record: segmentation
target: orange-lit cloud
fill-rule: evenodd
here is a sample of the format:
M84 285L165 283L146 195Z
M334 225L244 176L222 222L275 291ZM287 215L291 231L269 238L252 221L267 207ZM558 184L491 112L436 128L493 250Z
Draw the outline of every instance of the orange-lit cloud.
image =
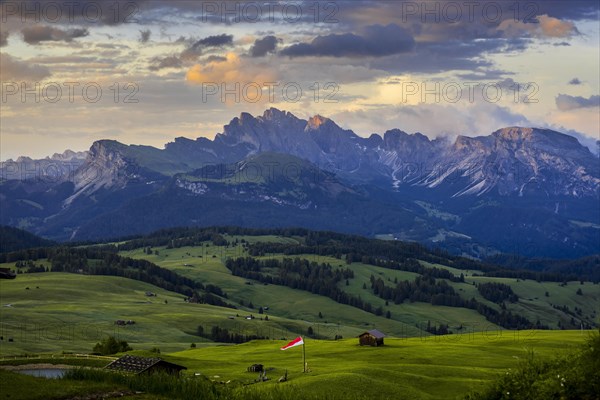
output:
M579 33L573 22L562 20L546 15L541 15L537 17L538 23L526 23L512 19L504 20L497 28L498 31L502 31L506 36L513 37L519 37L524 34L528 34L534 37L561 38L569 37Z
M208 83L239 83L242 85L250 83L257 83L261 85L268 82L275 82L278 78L278 73L272 69L265 63L254 63L248 58L242 58L234 53L227 53L225 61L217 60L211 61L204 64L196 64L189 69L186 75L186 80L191 83L197 84Z

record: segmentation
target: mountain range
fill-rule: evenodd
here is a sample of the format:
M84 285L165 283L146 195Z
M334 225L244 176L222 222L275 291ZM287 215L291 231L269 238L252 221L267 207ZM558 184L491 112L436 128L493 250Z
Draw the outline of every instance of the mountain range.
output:
M320 115L304 120L289 113L272 108L255 117L245 112L232 120L213 140L178 138L161 149L149 146L127 145L111 140L96 141L86 153L68 152L38 161L22 157L2 163L0 191L1 223L26 229L54 240L97 240L144 233L163 227L186 225L299 226L420 242L470 256L483 257L501 252L532 256L567 258L597 253L600 246L600 159L572 136L546 129L507 127L485 136L430 139L419 133L409 134L398 129L364 138Z

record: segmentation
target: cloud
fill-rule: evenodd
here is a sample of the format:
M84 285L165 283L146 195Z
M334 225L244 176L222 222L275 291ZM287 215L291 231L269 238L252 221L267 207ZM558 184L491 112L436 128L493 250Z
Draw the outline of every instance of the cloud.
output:
M191 83L199 84L206 83L215 83L219 84L224 83L231 84L238 83L243 86L252 83L257 83L261 85L267 82L273 82L277 80L276 74L264 65L254 63L248 58L241 58L233 52L226 55L226 61L217 60L195 65L189 69L186 75L186 80Z
M582 81L576 77L572 79L567 83L570 85L581 85L582 83Z
M233 35L223 34L219 35L209 36L199 40L193 45L194 48L205 47L220 47L233 44Z
M468 41L450 40L425 43L419 43L413 52L374 59L368 64L372 68L397 74L408 73L435 73L454 70L475 71L493 68L492 62L486 57L481 56L487 53L503 53L517 50L524 46L521 39L486 39L475 41Z
M278 43L278 39L273 35L269 35L261 39L256 40L253 45L250 49L249 54L252 57L262 57L269 53L274 52L276 48Z
M180 55L180 59L185 62L195 62L202 54L202 53L201 49L196 48L192 47L188 47L190 48L184 49Z
M51 74L49 69L45 66L24 61L5 53L0 53L0 64L3 66L0 70L0 80L5 82L12 81L39 81L50 76Z
M161 57L156 57L151 60L150 70L157 71L166 68L181 68L185 64L189 65L192 63L197 62L199 57L203 55L203 49L213 47L217 48L220 47L233 44L233 35L223 34L219 35L209 36L196 41L186 39L182 36L177 39L176 43L193 43L184 49L179 56L173 55L160 58ZM227 59L220 56L212 56L207 58L205 61L209 63L223 61Z
M397 128L407 132L420 132L432 139L442 136L454 137L458 135L475 136L486 135L498 129L509 126L532 126L531 122L523 115L513 112L509 108L485 102L476 103L401 105L378 105L371 107L340 111L329 116L336 121L342 121L344 129L350 127L363 136L367 136L374 132L381 134L390 129ZM453 121L449 125L448 121Z
M559 38L568 37L579 34L579 32L575 26L574 22L561 20L557 18L551 17L547 15L542 15L538 17L541 33L546 37Z
M62 29L46 26L34 26L30 27L22 28L23 40L29 44L38 44L44 41L60 41L71 42L73 39L88 36L90 32L85 28L77 28L66 30L60 30Z
M147 43L149 40L151 36L151 32L152 33L150 29L146 29L148 30L140 30L140 37L139 42L143 43Z
M593 154L599 155L600 149L600 140L597 139L597 137L586 135L586 134L573 129L568 129L561 125L548 124L549 129L552 129L559 132L575 137L580 143L582 145L588 148Z
M208 36L195 42L181 53L180 59L185 62L195 62L203 53L203 48L218 47L228 46L233 44L233 35L222 34L220 35Z
M541 15L537 17L537 22L523 22L519 20L507 19L501 22L497 28L498 31L502 32L505 37L520 37L525 36L541 38L566 38L580 34L572 21L567 21L545 15Z
M556 98L556 104L559 110L564 111L568 111L583 108L599 107L600 103L600 95L593 95L588 98L583 97L579 96L572 96L564 94L559 94Z
M156 71L167 68L182 68L183 64L180 58L176 56L168 56L162 58L156 57L152 59L151 64L148 68L152 71Z
M0 31L0 47L6 46L8 43L9 32L7 31Z
M386 26L378 25L372 25L365 28L364 34L358 35L353 33L335 34L331 34L324 36L318 36L309 43L300 43L292 45L282 50L279 54L291 57L314 56L349 57L379 57L408 52L414 48L415 42L411 34L406 30L395 24L390 24Z
M227 61L227 57L215 55L209 55L205 60L205 62L223 62Z

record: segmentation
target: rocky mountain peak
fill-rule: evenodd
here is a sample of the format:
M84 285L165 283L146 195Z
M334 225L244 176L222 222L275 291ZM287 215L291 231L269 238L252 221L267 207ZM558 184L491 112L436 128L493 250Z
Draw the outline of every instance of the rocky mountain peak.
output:
M495 138L498 141L515 143L530 146L534 146L544 144L549 145L553 147L560 148L583 149L585 147L575 137L551 130L546 129L519 127L506 127L493 132L491 136Z
M307 125L307 129L315 130L318 129L324 124L331 121L331 120L320 115L316 115L308 119Z
M277 109L277 108L272 107L264 111L263 115L259 118L265 121L272 121L276 122L288 119L299 120L292 113Z
M452 148L456 151L477 152L484 152L490 149L491 142L490 137L471 137L459 135L456 139Z
M69 149L67 150L66 150L62 153L57 153L53 154L51 157L47 157L51 160L58 161L63 161L82 160L86 158L88 154L88 151L76 152Z
M534 128L527 128L515 126L512 127L506 127L498 130L492 133L492 137L493 136L499 139L514 141L525 140L531 139L534 133Z
M125 149L127 148L127 146L115 140L103 139L105 140L99 140L94 142L90 148L89 153L89 157L97 158L98 157L105 157L110 158L115 157L118 150Z

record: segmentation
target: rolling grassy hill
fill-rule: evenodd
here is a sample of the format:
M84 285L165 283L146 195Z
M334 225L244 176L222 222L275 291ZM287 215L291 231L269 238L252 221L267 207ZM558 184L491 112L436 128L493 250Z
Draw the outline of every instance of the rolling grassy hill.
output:
M234 317L239 311L209 305L185 303L182 295L164 290L154 286L126 278L106 276L88 276L64 273L20 274L16 280L0 280L0 337L0 356L18 355L30 353L91 352L93 345L109 334L129 342L134 349L140 350L158 347L163 351L174 351L189 348L192 342L202 346L209 346L215 343L195 335L199 324L209 328L216 325L227 326L248 332L272 332L280 337L291 336L289 329L296 331L305 331L308 325L300 321L272 317L270 321L250 320ZM135 320L135 325L115 326L115 320ZM146 296L146 292L156 293L151 297Z
M335 267L350 268L354 273L354 278L349 280L348 285L339 284L343 290L390 311L391 318L376 317L355 308L336 303L329 299L306 292L275 285L266 288L261 283L234 276L224 265L225 259L248 256L242 245L242 239L248 243L265 242L300 244L304 238L268 235L262 236L227 236L227 241L238 244L227 247L213 245L208 241L199 246L174 248L156 247L158 254L146 254L142 248L120 252L123 256L145 259L183 275L202 282L211 282L223 288L234 302L252 303L255 307L268 306L270 314L311 321L322 321L317 317L320 311L324 320L345 325L364 327L374 327L398 336L411 336L423 334L422 329L429 320L433 324L447 324L451 327L463 326L467 330L494 330L498 327L473 310L462 308L438 306L420 302L406 302L397 305L389 301L387 306L384 300L374 295L370 287L370 276L380 277L391 286L397 281L412 280L419 274L411 272L384 268L359 262L348 265L343 259L312 254L285 255L272 253L256 258L261 259L278 259L298 257L321 263L328 263ZM591 282L554 282L484 276L480 270L465 270L440 264L420 261L423 266L445 269L457 277L464 273L464 282L453 282L446 280L461 296L467 299L473 298L499 311L501 306L484 298L477 289L476 284L492 282L508 284L520 299L515 303L506 303L506 308L555 329L559 327L558 323L567 324L574 318L597 323L600 306L600 286ZM568 307L568 312L554 307Z
M267 375L274 380L288 371L289 383L305 394L334 394L339 398L355 398L358 394L367 398L412 399L446 399L459 398L472 390L479 390L489 381L510 368L514 368L531 352L545 360L578 346L588 337L586 333L570 331L521 331L517 332L492 331L480 333L440 337L397 339L386 339L383 348L359 347L357 339L346 339L339 341L306 340L306 355L310 373L302 374L302 351L298 347L283 352L278 349L285 341L257 341L231 347L217 347L189 350L171 354L173 360L188 366L190 374L198 372L217 381L248 382L253 380L256 374L246 372L246 367L254 363L261 363L271 369ZM257 386L273 386L277 384L271 381Z
M280 244L284 250L308 242L308 237L292 233L287 235L267 234L223 234L218 245L212 240L200 241L191 246L173 247L174 241L167 245L149 246L135 245L135 240L121 242L120 256L147 260L161 267L205 285L216 285L226 293L225 301L238 309L234 309L184 302L184 295L134 280L116 277L58 273L20 273L15 281L0 281L2 335L6 338L13 337L13 342L2 341L2 355L31 352L88 351L104 335L117 333L141 350L159 346L165 352L186 349L193 343L213 343L197 335L198 325L207 333L214 325L245 335L274 338L288 338L294 335L307 334L310 327L314 338L328 339L354 337L365 330L376 328L391 336L403 338L429 336L428 327L446 325L452 333L469 333L503 329L474 309L440 305L419 301L387 302L375 294L371 287L371 277L376 277L392 288L396 282L413 281L420 273L382 267L364 262L347 263L344 255L295 254L267 253L254 257L259 260L280 260L294 257L351 270L354 277L337 283L339 289L382 310L380 315L346 304L341 304L326 296L286 286L265 283L233 275L225 265L225 260L249 256L249 246L263 243ZM589 282L556 282L488 276L475 264L466 269L450 259L447 263L418 260L419 265L425 268L450 271L450 277L458 278L462 273L464 280L441 278L436 280L446 282L461 298L472 299L499 312L503 308L552 328L579 328L579 321L597 325L600 306L600 285ZM518 297L518 301L498 304L483 297L476 285L489 282L507 284ZM119 327L114 324L117 319L137 321L135 325ZM38 258L34 263L49 269L54 262ZM158 293L158 297L147 297L144 292ZM15 262L0 265L15 269ZM250 320L244 318L251 314L257 318ZM89 260L92 266L102 261ZM268 315L270 321L260 321Z

